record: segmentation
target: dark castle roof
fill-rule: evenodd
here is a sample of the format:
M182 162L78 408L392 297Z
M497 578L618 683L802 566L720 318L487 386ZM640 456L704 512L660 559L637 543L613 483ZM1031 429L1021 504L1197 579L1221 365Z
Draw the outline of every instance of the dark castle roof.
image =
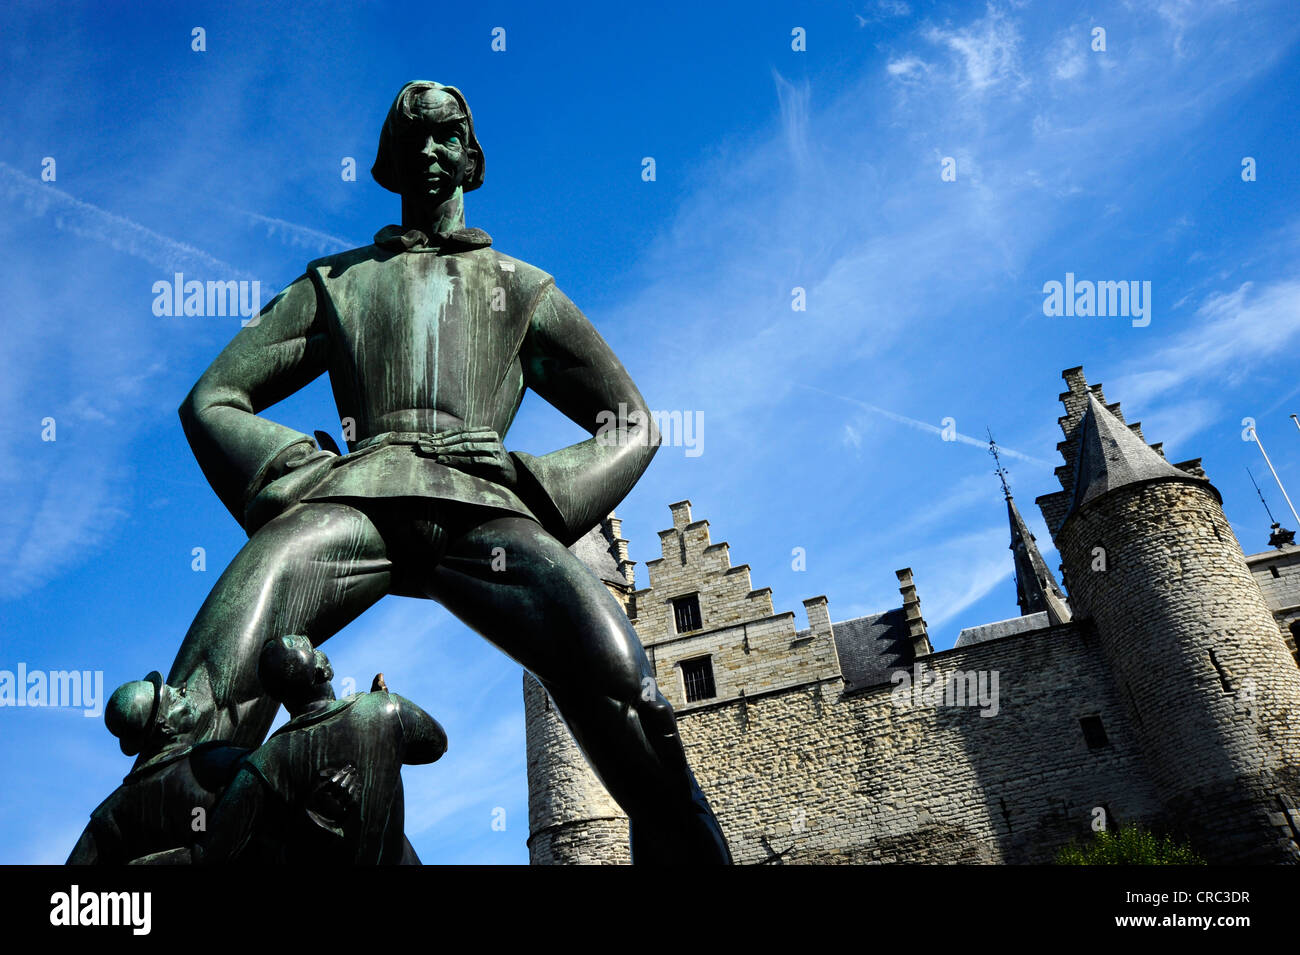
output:
M1057 624L1070 620L1073 615L1057 582L1041 555L1034 536L1027 526L1014 501L1008 491L1007 502L1011 536L1010 548L1013 552L1018 603L1023 616L1046 612L1052 624Z
M910 667L913 659L911 639L904 609L898 608L886 612L864 616L832 624L842 675L850 690L888 683L894 670ZM796 633L796 640L811 636L811 630L805 629Z
M1053 539L1057 537L1066 520L1077 511L1117 489L1152 481L1177 481L1199 484L1217 498L1219 494L1208 481L1198 458L1174 464L1166 461L1161 443L1147 445L1139 423L1127 423L1119 403L1107 403L1100 384L1089 385L1080 366L1062 371L1068 389L1059 396L1065 412L1058 420L1064 439L1056 445L1064 462L1054 470L1063 490L1042 495L1036 499Z
M1081 444L1076 473L1071 511L1077 510L1092 501L1120 487L1157 479L1199 480L1173 466L1106 408L1094 393L1087 394L1088 405L1081 429Z
M613 536L608 522L602 522L569 547L570 551L580 558L601 580L627 588L631 584L621 571L614 550Z

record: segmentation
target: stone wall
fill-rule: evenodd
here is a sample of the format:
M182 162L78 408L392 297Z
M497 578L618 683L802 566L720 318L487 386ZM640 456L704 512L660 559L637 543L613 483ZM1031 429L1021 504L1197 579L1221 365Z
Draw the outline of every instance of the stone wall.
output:
M1144 783L1145 771L1137 743L1093 642L1074 626L1064 626L932 655L920 663L944 681L956 671L998 672L996 715L981 717L979 706L912 705L890 684L846 695L839 679L697 708L678 717L690 763L717 813L738 863L1049 862L1059 845L1089 836L1096 807L1104 807L1108 823L1156 819L1160 807ZM1078 721L1099 715L1107 736L1106 746L1090 750Z

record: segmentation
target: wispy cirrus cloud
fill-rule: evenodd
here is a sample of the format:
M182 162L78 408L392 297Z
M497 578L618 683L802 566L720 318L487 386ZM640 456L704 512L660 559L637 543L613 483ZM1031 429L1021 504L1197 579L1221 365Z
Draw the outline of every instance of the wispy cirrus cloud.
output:
M1191 327L1174 335L1154 351L1130 362L1119 376L1112 376L1118 394L1122 392L1126 402L1156 405L1210 380L1236 385L1248 379L1261 362L1268 361L1293 348L1300 335L1300 279L1282 279L1261 285L1248 281L1229 291L1211 293L1197 306Z
M173 357L146 322L150 285L141 283L135 312L121 318L124 298L103 292L121 281L112 260L141 262L168 279L176 272L251 281L252 274L192 244L164 234L29 175L0 160L0 202L8 206L12 222L39 221L109 252L94 265L107 269L107 276L92 269L69 270L56 290L31 288L21 281L11 285L9 305L17 319L7 326L7 348L1 361L0 395L10 407L25 409L34 428L48 416L63 430L57 442L37 444L42 453L24 454L30 430L0 446L0 488L9 504L0 514L5 539L0 542L0 598L14 599L88 559L125 518L131 466L124 456L125 446L146 421L140 411L156 402L155 387ZM332 251L347 244L341 239L281 220L249 213L245 216L266 226L269 236L297 245ZM70 455L56 454L76 433L78 452Z
M984 17L963 27L932 26L924 31L925 38L933 44L945 48L949 52L962 86L974 93L984 93L995 87L1016 89L1027 86L1030 80L1021 72L1020 59L1021 36L1017 23L998 6L989 3Z

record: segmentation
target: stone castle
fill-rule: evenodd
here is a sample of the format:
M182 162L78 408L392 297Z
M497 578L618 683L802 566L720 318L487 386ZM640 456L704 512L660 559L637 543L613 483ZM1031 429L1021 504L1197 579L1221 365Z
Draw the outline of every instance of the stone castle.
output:
M832 623L825 596L803 600L809 626L798 630L794 613L774 613L770 588L753 589L748 565L731 566L727 543L712 543L707 520L694 520L687 500L671 505L672 527L659 532L662 556L647 562L649 586L636 590L627 545L613 516L574 547L624 605L643 642L661 690L675 708L686 751L739 863L1043 863L1099 827L1135 822L1185 838L1210 863L1300 862L1300 680L1295 635L1300 629L1300 548L1276 533L1276 549L1245 557L1198 459L1172 465L1077 368L1064 371L1060 490L1036 499L1061 558L1063 591L1047 566L1009 491L1006 496L1020 617L963 629L952 649L934 652L910 569L898 570L901 606L876 614ZM525 674L530 858L534 864L629 863L627 819L589 768L539 683Z

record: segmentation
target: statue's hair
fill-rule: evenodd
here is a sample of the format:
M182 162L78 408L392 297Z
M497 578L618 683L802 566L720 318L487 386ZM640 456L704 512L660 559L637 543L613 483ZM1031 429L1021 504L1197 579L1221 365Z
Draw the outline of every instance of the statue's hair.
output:
M414 104L420 95L430 89L440 90L452 96L457 102L466 118L467 132L466 150L468 167L462 189L466 193L483 185L485 167L483 151L477 139L472 116L464 95L456 87L443 85L432 81L412 81L402 87L389 110L381 131L377 156L370 173L376 182L385 189L400 194L401 188L394 152L398 135L416 116Z
M304 664L300 650L288 646L290 636L273 637L265 641L259 657L258 668L258 677L268 695L278 702L289 702L309 696L315 673L315 661L309 657Z

